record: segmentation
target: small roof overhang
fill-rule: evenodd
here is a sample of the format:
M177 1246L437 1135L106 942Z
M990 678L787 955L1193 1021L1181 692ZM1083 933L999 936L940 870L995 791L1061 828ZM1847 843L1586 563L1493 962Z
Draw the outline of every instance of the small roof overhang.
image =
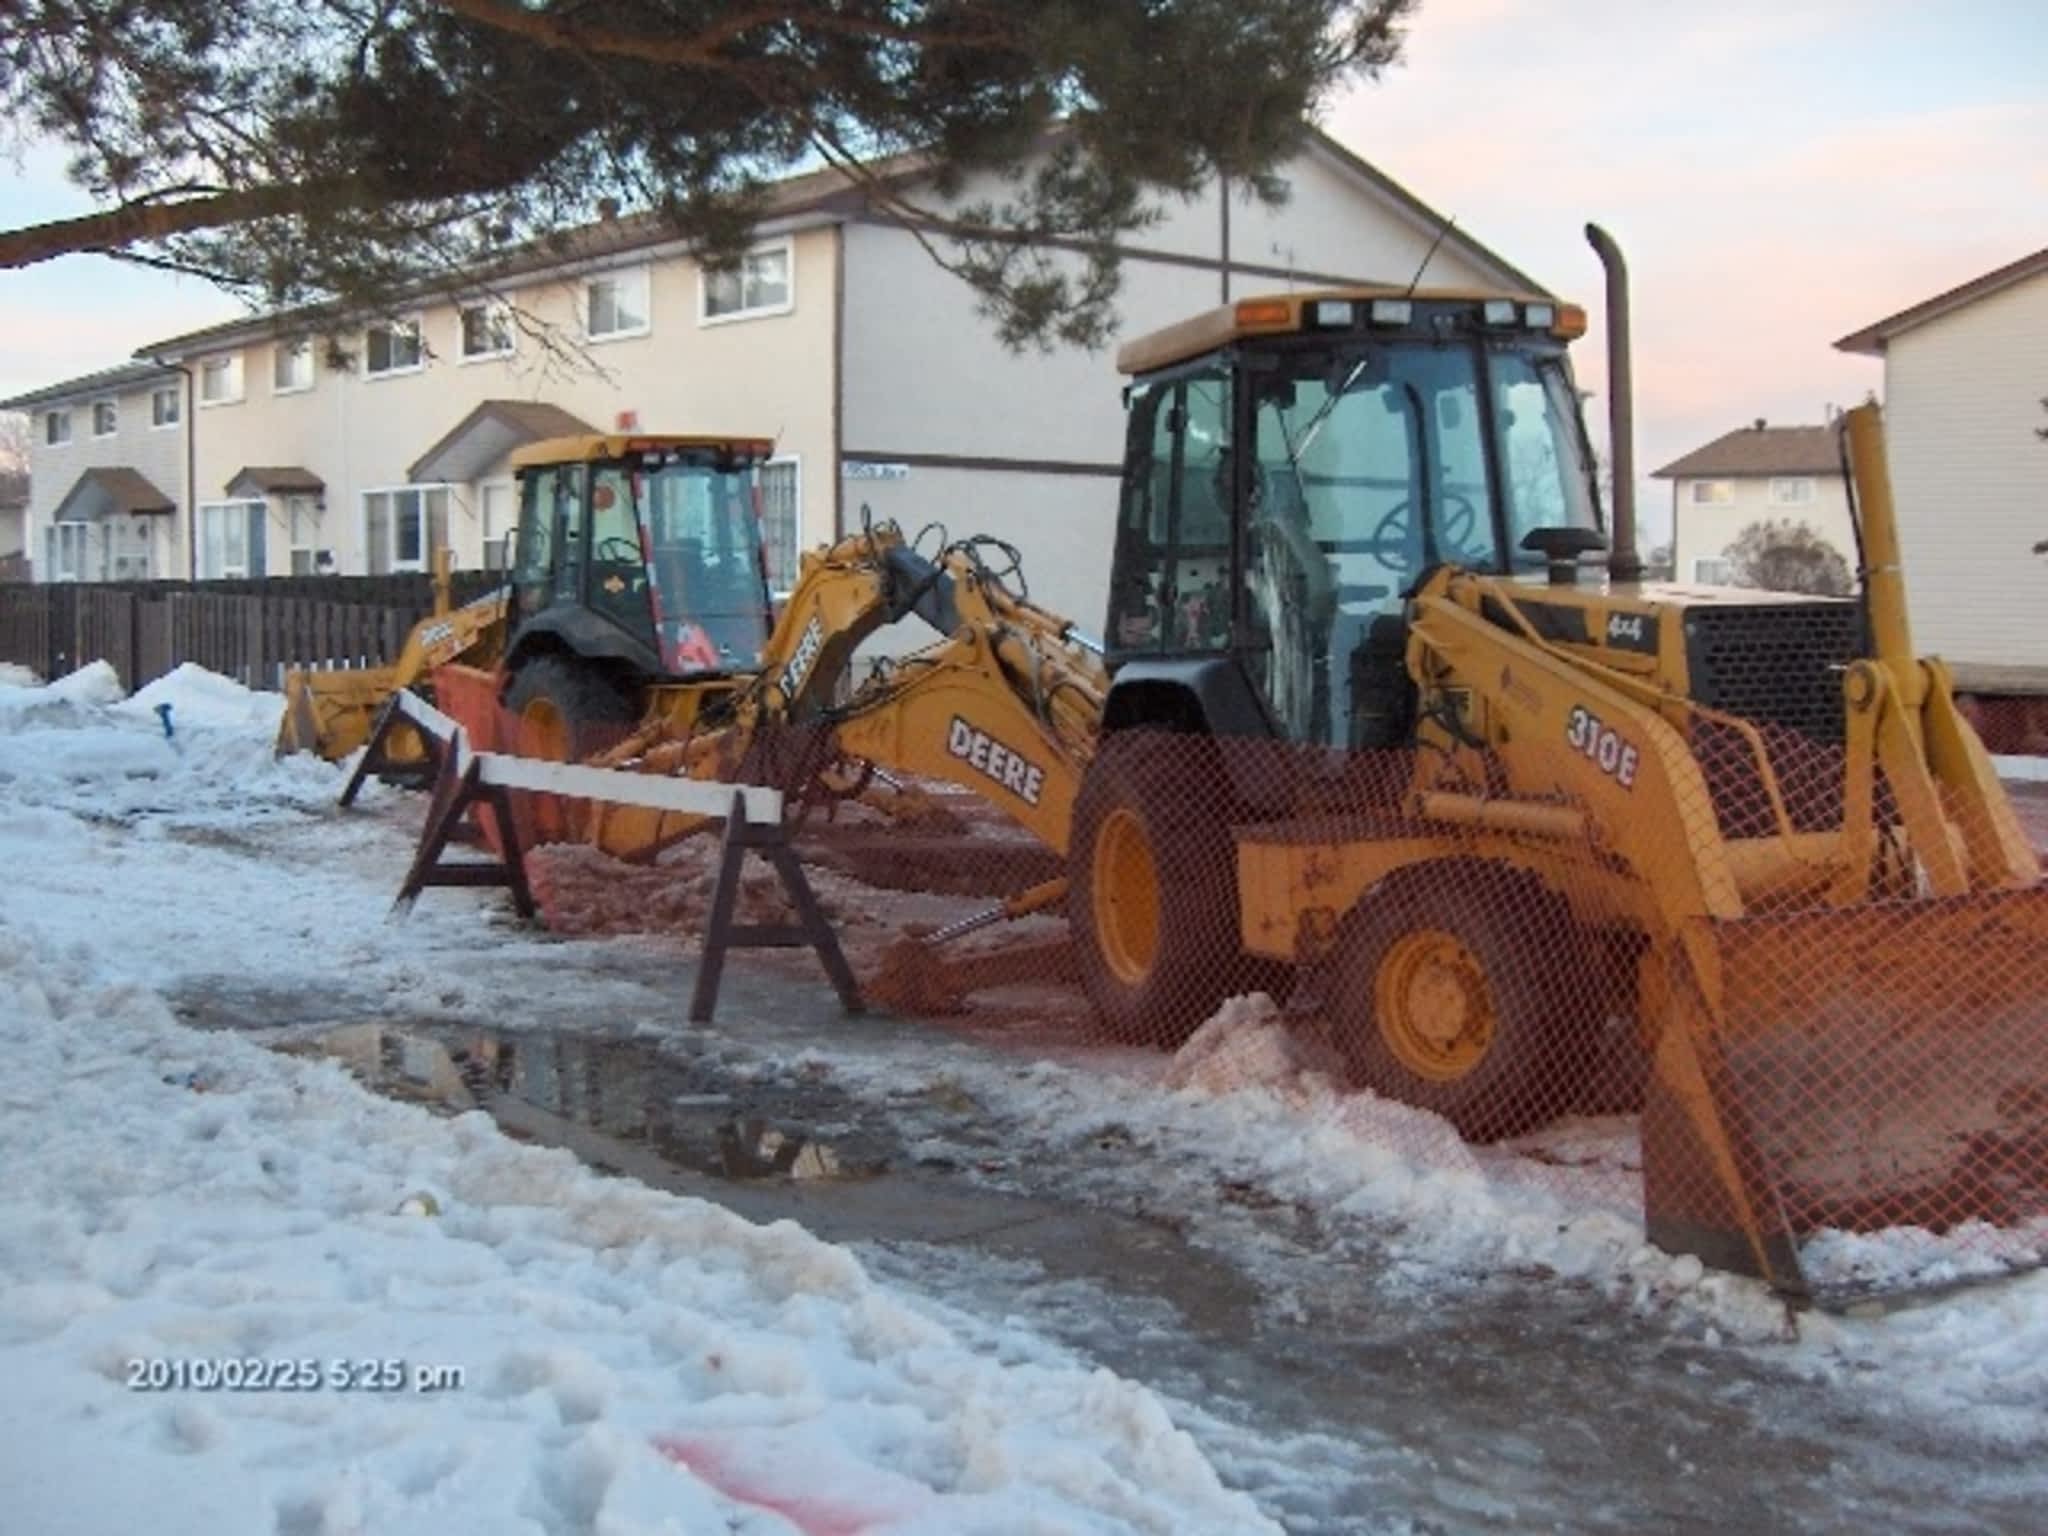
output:
M171 514L176 511L175 502L132 467L112 466L85 470L52 512L51 521L96 521L110 516Z
M225 493L232 498L251 498L275 495L324 495L324 482L310 470L297 466L247 466L240 470L225 486Z
M590 425L561 407L539 401L485 400L468 413L461 421L408 468L408 478L415 483L470 483L479 479L519 447L546 439L590 433Z

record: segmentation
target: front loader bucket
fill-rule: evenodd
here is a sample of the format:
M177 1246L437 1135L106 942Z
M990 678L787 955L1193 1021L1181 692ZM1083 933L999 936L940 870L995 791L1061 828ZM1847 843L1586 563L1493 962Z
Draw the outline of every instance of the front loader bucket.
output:
M285 679L285 708L275 745L276 756L302 751L315 753L330 761L339 761L366 744L377 712L396 686L396 673L391 667L361 669L289 672ZM387 745L387 754L399 762L425 761L424 750L414 731L395 731Z
M1689 937L1692 981L1672 986L1673 1019L1657 1047L1643 1122L1646 1214L1653 1242L1767 1278L1779 1289L1825 1301L1944 1284L2048 1263L2048 888L2034 888L1710 922Z

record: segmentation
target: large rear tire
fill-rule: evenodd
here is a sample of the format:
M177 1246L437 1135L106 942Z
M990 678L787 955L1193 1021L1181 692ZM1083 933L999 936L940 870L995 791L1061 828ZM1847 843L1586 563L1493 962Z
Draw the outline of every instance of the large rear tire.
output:
M1224 794L1212 747L1198 737L1138 732L1108 737L1090 766L1075 806L1068 860L1067 912L1083 984L1107 1033L1121 1042L1177 1048L1249 974L1241 953L1233 851L1225 808L1213 797Z
M1356 1081L1375 1093L1445 1117L1468 1141L1485 1142L1520 1135L1576 1109L1584 1096L1595 1042L1587 1022L1595 992L1578 961L1585 952L1566 902L1532 874L1480 859L1443 859L1402 868L1362 897L1341 925L1326 997L1335 1042Z
M506 692L506 708L518 718L519 750L523 755L564 762L579 761L614 744L638 716L633 700L628 699L605 673L587 663L565 655L543 654L522 664Z
M638 716L634 705L602 671L569 655L543 654L521 664L505 695L506 709L515 716L518 754L558 762L578 762L616 743ZM530 845L582 840L589 814L588 802L567 801L549 793L523 796L521 839Z

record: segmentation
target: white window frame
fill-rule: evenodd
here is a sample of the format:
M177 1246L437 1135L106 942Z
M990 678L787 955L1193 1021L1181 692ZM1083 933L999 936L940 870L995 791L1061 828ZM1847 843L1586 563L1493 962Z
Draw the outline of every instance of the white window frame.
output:
M45 580L61 583L77 583L90 579L85 569L91 548L92 522L80 519L52 520L49 526L50 571ZM77 559L76 569L67 571L62 555L68 544L73 546ZM66 538L66 534L76 534L75 541Z
M175 430L181 425L183 407L182 390L176 385L158 387L151 391L151 430ZM167 398L170 402L168 418L164 416L161 402Z
M359 541L363 553L365 574L390 574L424 571L431 567L432 549L429 540L433 528L426 498L431 492L442 492L446 499L443 515L443 527L456 506L455 487L450 481L365 487L358 499ZM419 497L416 515L420 518L419 546L420 554L416 560L407 561L398 559L398 514L396 497L415 492ZM387 520L388 558L382 572L378 572L370 537L370 506L372 498L381 497L392 498L391 517Z
M1778 476L1771 479L1769 487L1769 501L1772 506L1785 507L1797 507L1810 506L1817 500L1817 485L1813 476Z
M412 316L386 321L379 321L365 326L363 334L363 377L372 380L412 375L424 372L427 362L427 351L424 335L424 326L420 317ZM404 328L410 328L417 350L416 360L408 365L378 369L371 367L370 337L379 332L395 333Z
M313 389L316 381L316 368L311 338L302 337L290 340L281 339L274 344L272 350L272 395L287 396L307 392ZM279 383L279 364L287 357L304 357L304 376L301 382Z
M91 402L92 436L96 439L110 438L119 434L119 407L117 399L103 398ZM103 431L100 424L102 407L108 412L109 424Z
M1696 557L1693 561L1692 581L1696 584L1714 586L1729 586L1734 584L1733 563L1726 555L1710 557Z
M609 269L587 275L582 281L579 291L579 313L582 332L586 342L596 344L648 336L652 330L652 289L650 269L644 265ZM641 320L636 327L625 327L599 332L591 328L591 299L594 286L606 282L618 284L629 281L637 282Z
M197 545L199 580L249 579L264 572L252 572L249 530L251 517L268 516L265 502L255 498L239 498L200 503L196 509L195 538ZM239 556L232 561L227 558L227 540L224 532L221 540L222 556L219 570L209 570L207 522L212 518L232 514L237 514L227 525L239 529Z
M67 408L44 411L43 448L61 448L70 445L73 437L71 409Z
M763 242L749 248L742 257L737 273L741 286L741 303L739 308L714 315L710 307L710 285L714 274L700 265L698 271L698 317L701 327L789 314L795 308L796 268L793 237L786 237ZM750 305L746 302L747 264L753 257L772 251L781 253L784 264L784 297L778 302Z
M241 403L245 396L243 358L238 352L204 360L198 366L196 391L200 408L210 408ZM208 378L216 368L222 369L229 383L229 392L210 399L206 392Z
M788 581L780 586L775 581L775 572L769 571L771 597L778 600L787 596L793 590L799 575L805 543L803 536L803 480L800 455L777 455L762 462L761 471L786 465L791 469L793 482L791 502L794 518L791 567L787 573ZM766 521L766 503L765 486L761 486L762 525L761 534L765 553L769 543L769 531Z
M498 302L489 301L457 307L457 350L460 363L466 364L511 358L516 352L516 334L512 321L510 305ZM480 311L484 314L486 325L494 332L502 328L503 345L494 349L473 352L468 349L468 316Z
M1731 506L1735 499L1733 480L1723 479L1696 479L1689 482L1688 504L1694 506Z

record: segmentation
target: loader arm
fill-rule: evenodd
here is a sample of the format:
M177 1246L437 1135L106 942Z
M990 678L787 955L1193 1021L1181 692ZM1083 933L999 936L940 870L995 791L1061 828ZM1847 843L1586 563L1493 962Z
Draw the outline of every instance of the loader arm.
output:
M853 758L899 773L957 783L999 806L1050 847L1064 851L1071 808L1101 715L1107 677L1065 619L1020 597L983 562L976 539L952 546L931 560L911 547L894 524L885 522L804 557L801 576L764 653L762 668L725 707L707 714L682 707L689 685L663 691L644 726L600 761L641 771L709 779L763 779L797 791L832 763ZM616 856L639 859L699 828L697 819L621 806L601 810L594 840ZM920 653L881 662L868 682L837 703L861 641L913 616L945 637Z

